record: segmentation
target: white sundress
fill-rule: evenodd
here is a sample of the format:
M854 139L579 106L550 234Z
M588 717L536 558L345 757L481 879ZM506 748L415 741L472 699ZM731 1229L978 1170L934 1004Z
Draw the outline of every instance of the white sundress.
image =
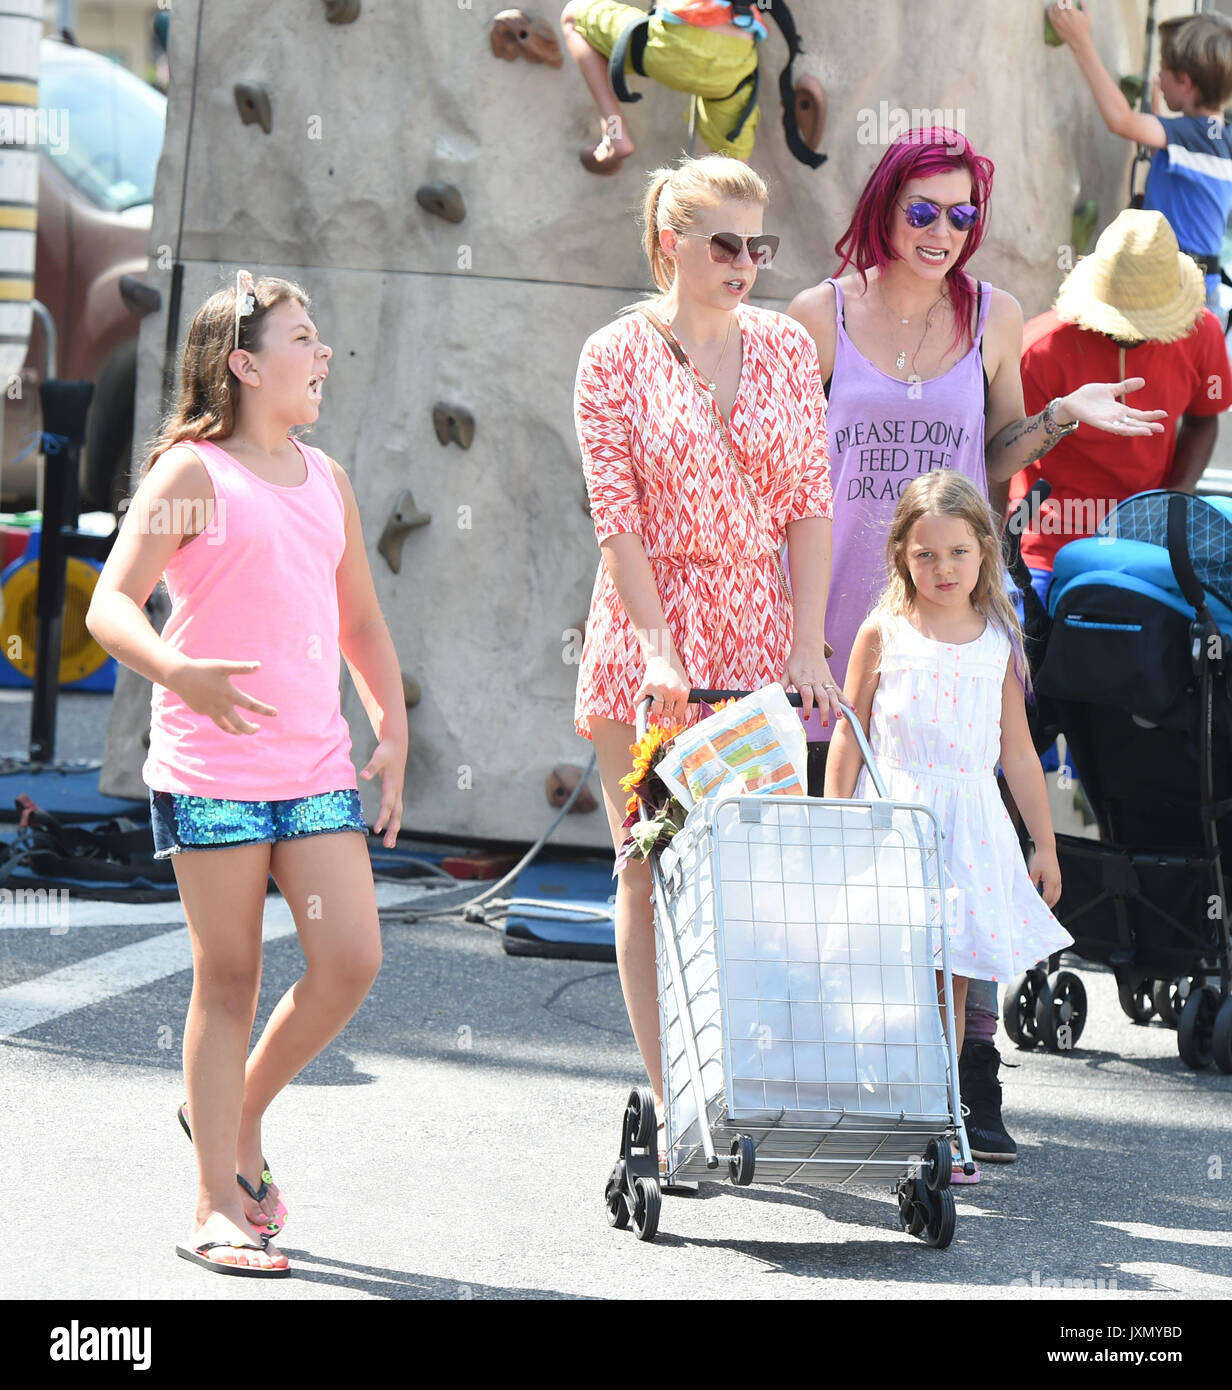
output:
M979 638L967 643L948 644L923 636L905 617L899 616L883 646L880 677L872 708L869 743L891 800L925 804L936 813L943 835L943 852L951 889L947 908L951 965L955 975L1005 982L1056 951L1072 945L1072 939L1050 911L1030 879L1017 836L1000 795L995 775L1000 756L1002 688L1010 653L1009 637L989 620ZM854 794L857 800L877 797L867 770L862 768Z

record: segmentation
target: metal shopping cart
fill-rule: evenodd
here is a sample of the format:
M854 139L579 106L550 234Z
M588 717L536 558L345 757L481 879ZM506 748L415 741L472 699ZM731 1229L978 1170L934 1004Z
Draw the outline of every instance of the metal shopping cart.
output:
M890 801L855 713L843 705L879 799L863 801L763 795L725 795L699 800L667 848L651 858L665 1110L666 1184L669 1191L725 1173L733 1182L846 1186L890 1179L902 1228L937 1248L949 1246L955 1228L950 1139L956 1138L965 1172L974 1172L959 1099L940 826L930 807ZM653 1091L638 1086L626 1102L619 1157L604 1190L608 1222L650 1241L658 1230L662 1189ZM935 959L941 954L947 1027L937 1008ZM716 702L745 692L692 690L689 701ZM649 699L637 708L637 737L644 735Z

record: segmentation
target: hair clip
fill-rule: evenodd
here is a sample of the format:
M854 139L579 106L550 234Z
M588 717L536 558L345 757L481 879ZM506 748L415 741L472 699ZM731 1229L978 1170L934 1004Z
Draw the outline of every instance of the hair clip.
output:
M253 314L255 306L255 285L250 271L241 269L236 273L235 302L235 349L239 347L241 319Z

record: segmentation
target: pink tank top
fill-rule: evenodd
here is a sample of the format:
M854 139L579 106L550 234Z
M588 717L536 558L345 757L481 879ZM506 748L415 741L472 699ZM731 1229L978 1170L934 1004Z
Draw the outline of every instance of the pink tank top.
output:
M192 657L262 662L256 671L231 676L233 686L278 710L276 718L237 708L246 722L259 726L257 734L231 735L187 706L177 694L156 683L152 694L150 745L141 775L151 790L237 800L284 800L357 787L348 727L341 714L336 571L345 549L345 507L328 461L321 452L294 440L308 471L303 484L286 487L264 481L214 443L190 441L211 479L215 504L208 526L172 556L163 573L173 608L161 636L177 651Z

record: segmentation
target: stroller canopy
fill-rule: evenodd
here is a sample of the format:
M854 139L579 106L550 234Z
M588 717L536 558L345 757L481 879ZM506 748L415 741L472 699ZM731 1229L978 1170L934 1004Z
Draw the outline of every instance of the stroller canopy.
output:
M1069 542L1058 551L1048 598L1048 613L1054 617L1064 596L1094 584L1145 595L1190 618L1195 611L1185 598L1169 557L1167 531L1169 501L1175 494L1165 489L1140 493L1118 504L1100 527L1101 534ZM1222 631L1232 632L1232 498L1186 496L1186 543L1196 578L1205 591L1211 616Z

